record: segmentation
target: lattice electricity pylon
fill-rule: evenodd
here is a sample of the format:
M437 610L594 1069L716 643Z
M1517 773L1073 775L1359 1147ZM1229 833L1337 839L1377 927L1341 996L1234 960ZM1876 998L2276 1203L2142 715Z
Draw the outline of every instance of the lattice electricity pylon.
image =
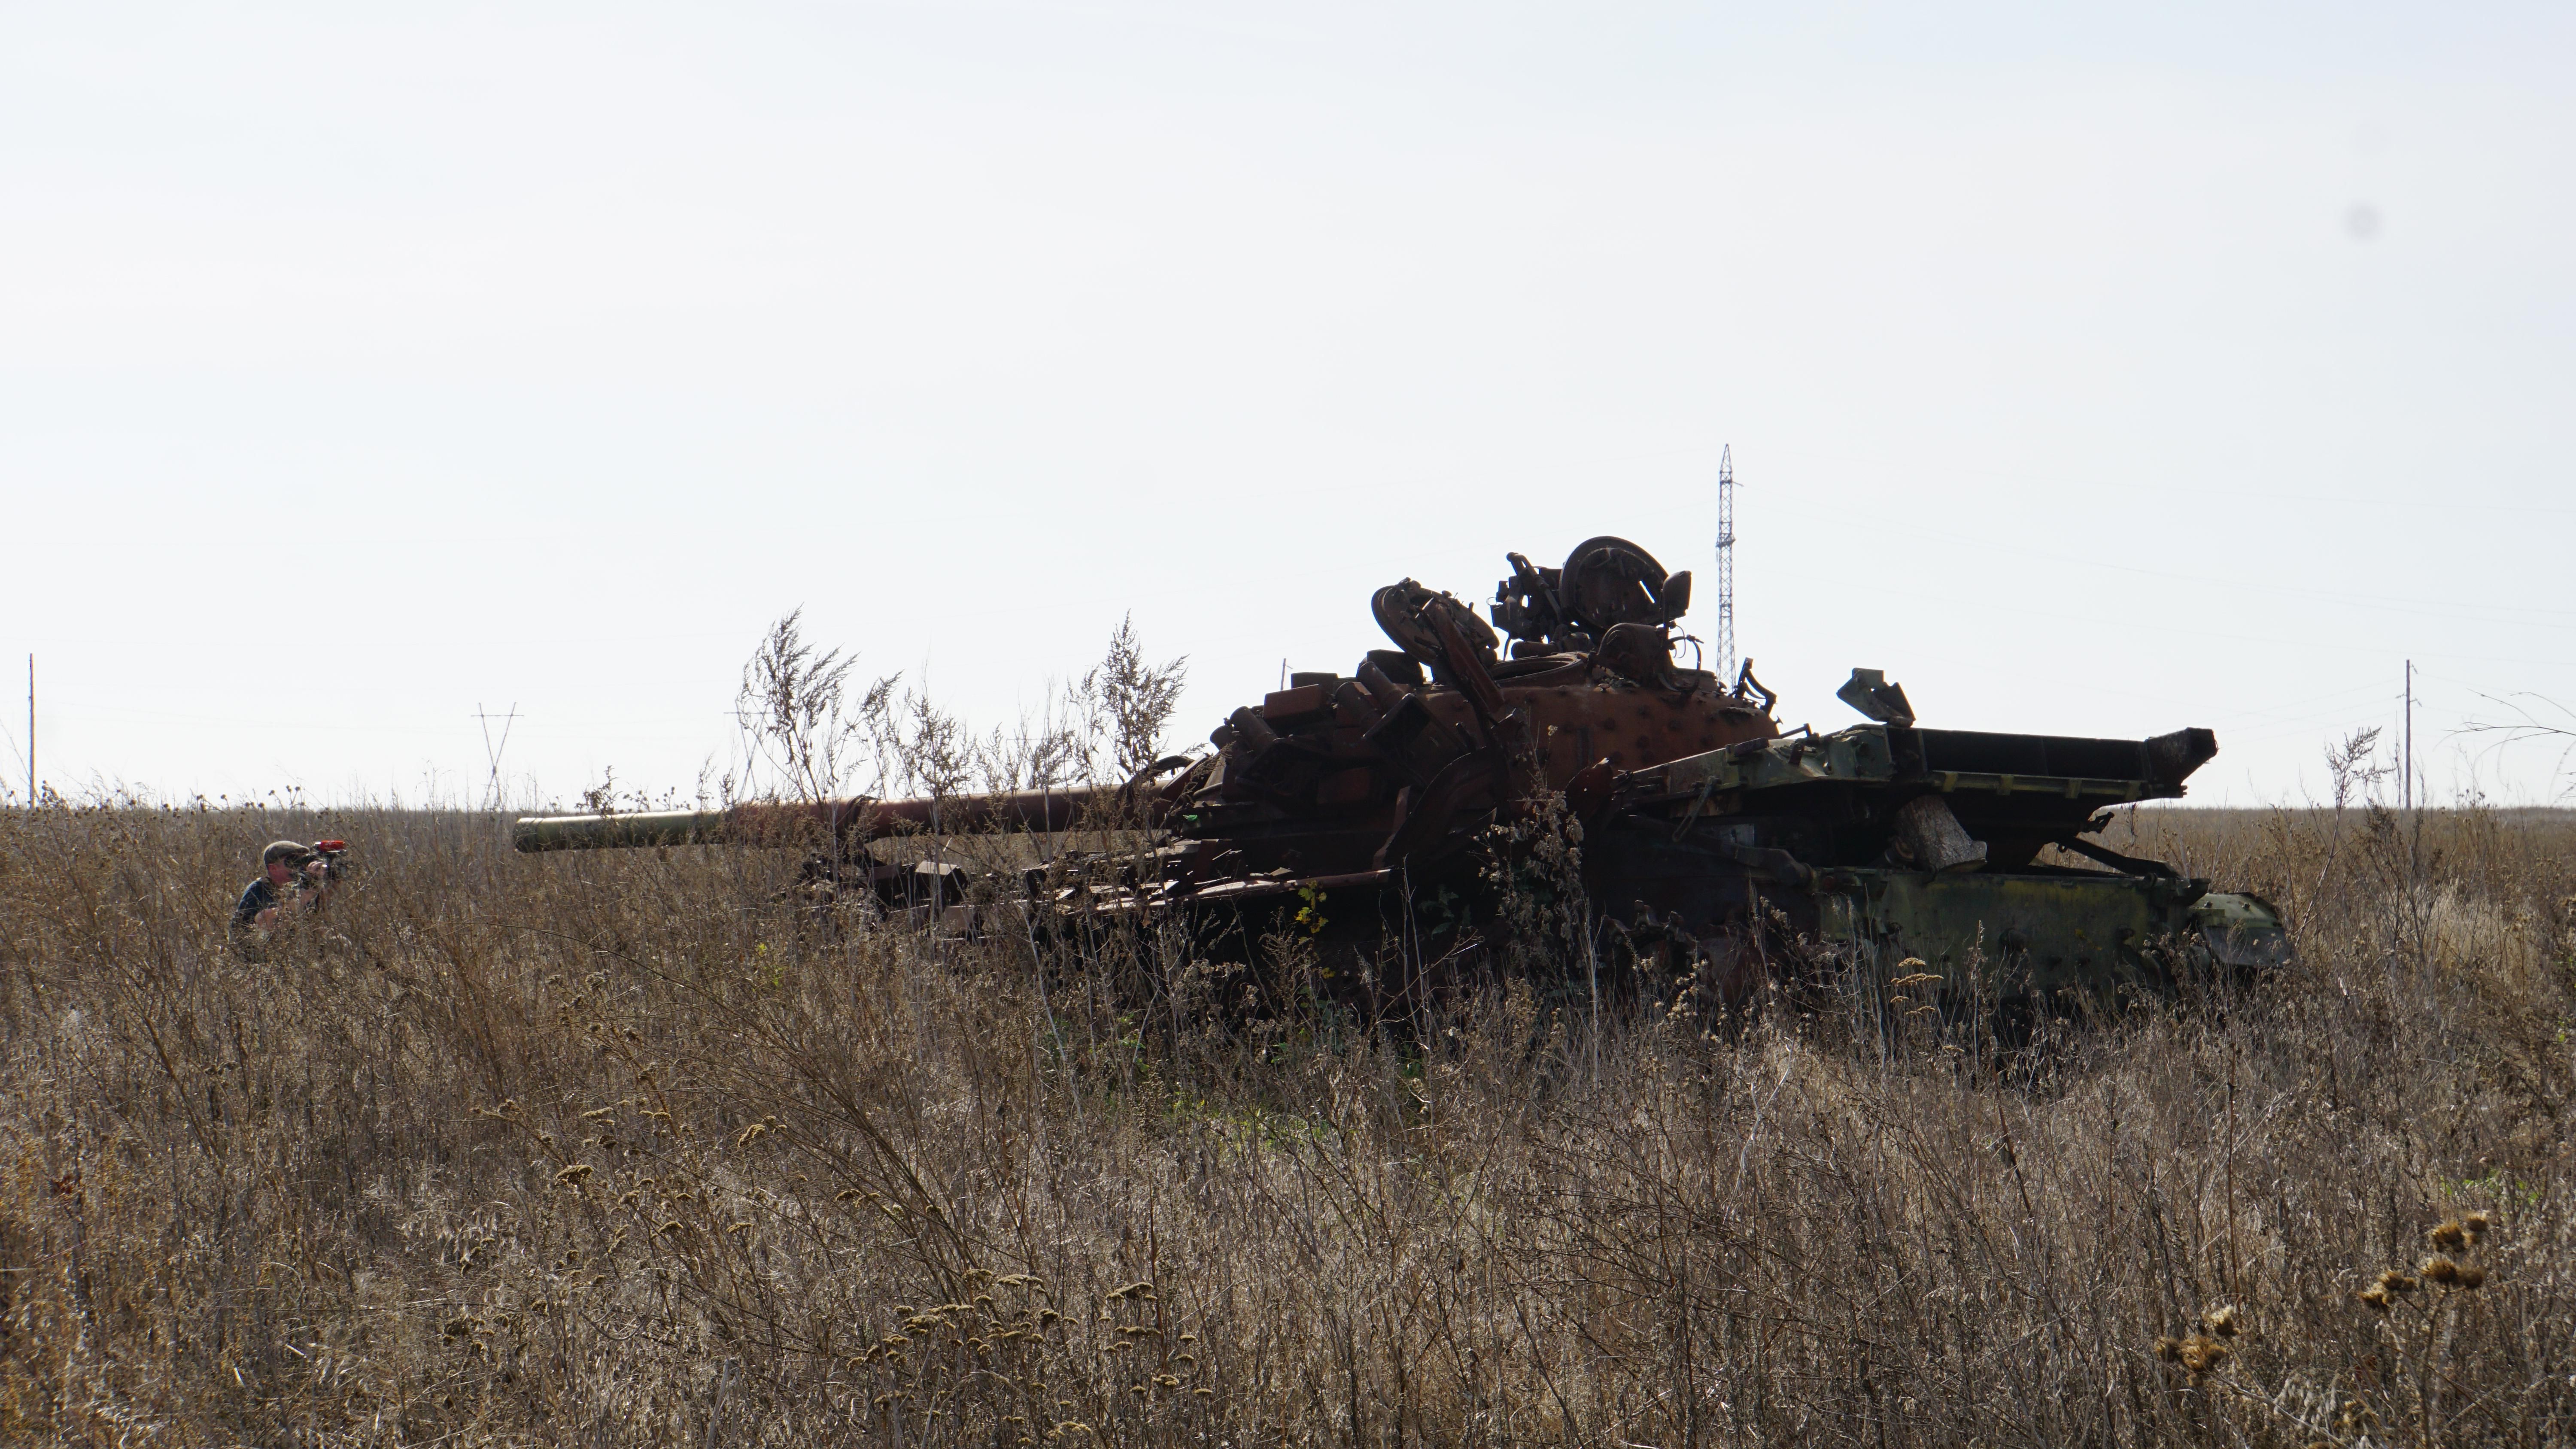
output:
M1738 668L1734 560L1736 538L1735 515L1735 478L1732 472L1731 444L1723 447L1718 485L1719 523L1715 546L1717 597L1718 606L1714 650L1720 680L1732 680Z

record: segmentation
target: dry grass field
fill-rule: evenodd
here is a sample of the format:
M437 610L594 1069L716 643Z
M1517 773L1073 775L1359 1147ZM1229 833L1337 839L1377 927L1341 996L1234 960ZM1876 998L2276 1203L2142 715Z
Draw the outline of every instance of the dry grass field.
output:
M2279 979L1993 1053L1961 1022L1890 1040L1784 1004L1729 1019L1560 1012L1526 990L1495 990L1419 1044L1324 1012L1225 1024L1192 1009L1204 977L1164 938L1103 936L1075 954L1005 936L964 943L888 927L822 931L777 899L792 860L721 849L515 857L490 815L92 809L22 812L0 822L0 1433L8 1444L1523 1444L1658 1445L2564 1444L2576 1440L2576 1046L2576 819L2542 812L2144 814L2136 848L2276 900L2295 926L2301 963ZM250 960L228 947L223 919L265 840L345 835L363 871L320 921Z

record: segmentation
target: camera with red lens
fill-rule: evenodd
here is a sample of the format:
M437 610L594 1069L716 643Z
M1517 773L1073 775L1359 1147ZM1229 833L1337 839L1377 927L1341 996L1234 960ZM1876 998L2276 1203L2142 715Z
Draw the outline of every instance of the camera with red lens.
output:
M348 847L347 842L339 838L313 841L309 847L313 853L313 861L308 868L309 873L318 879L334 880L343 876L347 868L342 858Z

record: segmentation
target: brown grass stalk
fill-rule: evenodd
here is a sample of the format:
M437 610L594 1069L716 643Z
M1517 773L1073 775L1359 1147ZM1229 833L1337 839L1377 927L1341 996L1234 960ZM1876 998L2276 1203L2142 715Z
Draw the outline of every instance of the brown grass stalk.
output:
M488 816L359 810L330 818L105 806L14 815L0 836L0 1441L37 1444L1539 1443L1725 1445L2565 1443L2576 1436L2576 1184L2565 1121L2576 1079L2576 824L2560 814L2471 811L2339 823L2305 813L2142 812L2135 849L2277 898L2297 929L2301 963L2278 978L2110 1024L2047 1023L2016 1053L1960 1021L1861 1031L1829 1011L1621 1017L1570 993L1501 988L1457 1017L1384 1030L1324 1012L1213 1018L1204 963L1150 929L1066 944L1016 929L961 942L853 919L827 930L789 898L792 859L709 849L513 857ZM249 959L228 945L222 916L265 839L317 833L355 840L364 871L318 922Z

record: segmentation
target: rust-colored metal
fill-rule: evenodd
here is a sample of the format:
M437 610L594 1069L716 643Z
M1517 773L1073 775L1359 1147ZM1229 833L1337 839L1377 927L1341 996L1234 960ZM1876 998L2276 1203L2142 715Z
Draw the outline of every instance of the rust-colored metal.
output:
M809 839L817 832L850 844L914 834L973 834L1003 832L1063 832L1113 811L1122 793L1115 789L1076 789L883 800L857 798L809 804L755 804L736 807L731 815L746 838L803 832Z

